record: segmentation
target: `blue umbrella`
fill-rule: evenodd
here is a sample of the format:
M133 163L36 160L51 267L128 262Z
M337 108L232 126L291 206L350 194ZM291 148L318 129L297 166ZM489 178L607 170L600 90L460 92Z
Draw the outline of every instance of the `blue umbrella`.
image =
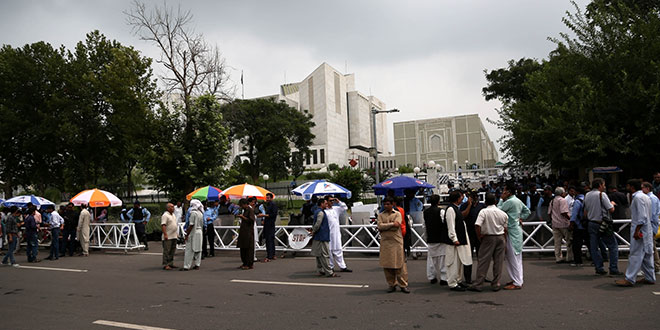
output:
M18 196L8 199L1 204L8 207L15 206L22 208L25 208L30 202L38 208L42 206L55 205L54 203L42 197L31 195L21 195L23 196Z
M349 190L337 184L333 183L323 180L315 180L317 181L308 182L301 185L292 190L294 194L302 196L305 200L309 200L315 195L337 195L341 197L347 198L351 198L352 194Z
M373 186L374 192L377 195L386 195L389 190L394 190L395 196L404 196L404 191L408 189L417 190L421 188L435 188L434 186L424 181L411 177L400 175L402 176L393 177Z

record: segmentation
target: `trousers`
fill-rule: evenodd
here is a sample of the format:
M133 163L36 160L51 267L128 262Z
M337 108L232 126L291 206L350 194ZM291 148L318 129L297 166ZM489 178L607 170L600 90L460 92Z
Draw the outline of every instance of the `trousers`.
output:
M401 287L408 287L408 277L407 266L405 262L402 268L395 269L389 268L384 268L385 277L389 287L393 287L397 285Z
M569 230L569 228L552 228L553 236L555 257L556 261L568 261L569 262L574 261L574 258L572 248L572 231ZM565 260L562 253L562 239L566 241L567 251Z
M504 235L485 235L481 241L481 242L478 254L478 262L476 279L473 284L475 286L479 286L484 283L491 261L493 262L493 276L492 285L496 286L500 284L500 279L505 256L506 242Z

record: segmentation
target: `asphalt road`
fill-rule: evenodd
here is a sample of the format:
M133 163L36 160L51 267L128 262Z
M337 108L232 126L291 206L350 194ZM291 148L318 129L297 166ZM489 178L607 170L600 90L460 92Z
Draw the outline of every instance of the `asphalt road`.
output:
M639 285L633 288L619 288L612 285L615 278L595 276L592 267L576 268L555 264L552 258L524 257L525 287L518 291L451 292L446 287L428 284L425 273L425 260L409 260L411 294L387 293L385 279L376 257L357 254L348 255L347 264L355 273L341 273L341 278L320 278L315 275L315 260L310 257L285 258L269 263L256 263L253 270L243 271L236 268L241 264L237 252L224 252L203 260L199 271L162 271L158 244L152 243L151 253L93 252L89 258L69 257L27 265L24 252L17 257L17 262L25 266L50 267L88 271L77 272L23 268L0 267L0 329L120 329L92 323L100 320L171 329L434 329L449 327L473 329L500 329L571 328L598 329L631 328L658 329L660 297L652 292L660 290L660 285ZM353 287L296 286L259 283L238 283L231 280L240 280L357 285ZM175 264L181 265L182 251L176 251ZM623 260L618 264L622 271L627 263ZM48 256L46 251L41 250L40 257Z

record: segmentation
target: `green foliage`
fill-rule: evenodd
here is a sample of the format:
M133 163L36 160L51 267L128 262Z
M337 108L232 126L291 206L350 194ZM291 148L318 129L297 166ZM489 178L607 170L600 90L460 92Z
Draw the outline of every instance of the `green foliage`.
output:
M398 171L400 174L409 173L413 173L413 167L405 165L402 165L398 167Z
M314 137L310 130L314 125L309 114L299 111L283 102L278 102L268 99L256 99L252 100L236 100L223 106L222 110L225 117L225 125L229 128L231 138L240 140L244 147L244 154L249 160L249 164L244 164L247 175L257 182L261 173L268 174L273 181L288 177L288 168L291 168L291 146L297 149L299 154L307 154Z
M587 6L587 12L582 12L575 3L575 12L567 14L564 22L573 34L562 33L555 41L558 47L541 63L524 59L510 63L508 68L487 73L488 85L484 90L485 99L499 99L504 105L499 109L500 119L496 125L510 133L501 139L503 150L518 164L534 166L548 164L555 168L570 167L576 168L603 165L618 165L632 175L646 175L654 165L640 159L657 159L660 155L659 126L654 124L660 121L658 106L660 102L660 11L658 3L633 1L597 0Z
M334 173L330 180L332 182L338 184L351 191L352 197L348 201L350 206L351 204L359 200L363 190L364 182L363 173L358 169L354 169L348 166L344 166L338 170L334 172Z
M331 179L332 175L331 173L325 172L310 172L306 174L305 173L305 178L309 180L318 180L327 179L325 180Z
M149 145L148 151L144 155L144 166L151 175L153 182L158 188L169 192L171 196L180 199L196 187L208 185L219 186L224 175L223 167L226 162L228 147L228 131L224 124L219 102L212 95L205 95L194 99L186 116L180 105L174 105L173 108L159 107L155 117L155 133L156 137Z
M304 154L299 152L294 152L292 153L291 162L291 174L294 180L301 176L304 172L305 168L304 163Z
M339 165L335 163L332 163L328 165L328 170L333 171L339 170L340 169Z

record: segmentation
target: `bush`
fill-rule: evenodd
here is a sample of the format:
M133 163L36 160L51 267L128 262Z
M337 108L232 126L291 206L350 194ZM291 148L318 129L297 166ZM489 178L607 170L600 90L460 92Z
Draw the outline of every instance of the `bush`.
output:
M328 165L328 170L333 171L339 170L340 169L339 165L335 163L332 163Z
M326 179L326 180L331 178L331 174L326 172L313 172L305 174L305 178L309 180L317 180Z

